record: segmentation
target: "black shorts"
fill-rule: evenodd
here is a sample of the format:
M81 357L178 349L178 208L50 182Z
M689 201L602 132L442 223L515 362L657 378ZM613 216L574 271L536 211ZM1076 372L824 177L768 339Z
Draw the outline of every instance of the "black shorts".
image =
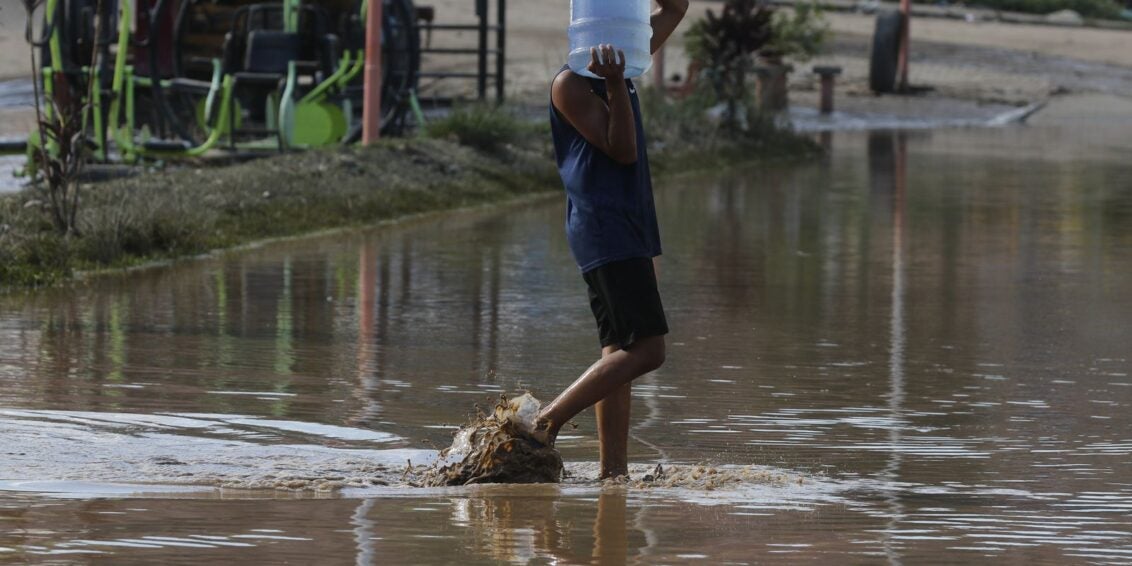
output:
M634 342L643 338L665 335L669 332L657 285L657 280L652 260L648 258L635 258L606 264L584 273L583 278L587 284L591 309L598 325L601 347L618 346L623 349L629 349Z

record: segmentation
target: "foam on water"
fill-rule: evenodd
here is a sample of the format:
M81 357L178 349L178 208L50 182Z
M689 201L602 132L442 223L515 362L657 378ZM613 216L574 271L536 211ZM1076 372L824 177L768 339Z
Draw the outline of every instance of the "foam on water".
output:
M91 497L131 497L166 496L178 494L203 494L212 493L212 489L206 486L145 485L75 481L0 481L0 491L33 493L52 496L86 498Z
M395 482L407 461L425 463L435 459L435 451L398 448L384 450L374 447L400 439L387 433L312 423L262 419L240 415L184 414L136 414L65 411L4 410L0 412L0 436L6 440L0 452L0 489L34 489L38 484L46 492L88 493L90 484L99 486L96 491L117 491L116 484L140 484L132 491L149 491L154 486L203 486L233 489L279 489L317 492Z

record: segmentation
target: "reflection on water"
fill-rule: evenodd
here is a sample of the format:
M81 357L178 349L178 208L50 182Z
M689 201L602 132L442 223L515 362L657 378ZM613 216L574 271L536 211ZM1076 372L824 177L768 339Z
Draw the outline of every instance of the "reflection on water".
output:
M1132 342L1132 168L1119 160L1047 158L1032 149L1048 130L1009 130L828 135L831 154L816 164L769 167L674 182L656 194L666 245L661 282L673 330L668 365L635 385L632 457L637 478L655 467L710 463L726 470L753 464L790 481L743 481L710 491L692 481L653 488L603 487L595 482L596 435L591 414L559 439L575 476L564 485L418 491L391 485L408 461L424 464L477 404L522 387L549 398L590 362L598 350L580 281L563 242L561 203L555 200L265 248L43 293L0 298L0 557L95 552L122 560L240 559L374 563L403 555L439 562L762 562L853 555L852 562L923 563L949 557L1046 563L1132 561L1132 369L1126 345ZM230 488L292 487L302 492L234 490Z
M905 289L905 233L907 174L907 147L904 133L889 134L879 132L870 134L869 145L870 172L872 189L881 195L888 191L892 196L892 251L889 350L889 377L888 406L892 423L903 423L904 383L905 315L904 303ZM884 540L884 552L890 563L900 563L899 545L892 537L904 519L904 506L898 494L890 493L886 498L889 508ZM888 461L878 477L890 483L898 481L903 454L900 450L888 450ZM888 426L890 447L902 446L902 431L900 426Z

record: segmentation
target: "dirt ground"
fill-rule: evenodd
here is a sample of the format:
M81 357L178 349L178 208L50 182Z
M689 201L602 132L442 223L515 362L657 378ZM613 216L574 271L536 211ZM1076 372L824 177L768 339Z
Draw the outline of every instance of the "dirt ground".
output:
M0 79L23 77L30 74L30 64L28 47L24 37L25 13L21 0L0 0Z
M1132 91L1132 33L1123 31L921 18L912 22L912 55L910 79L914 85L930 87L930 95L921 98L924 105L951 99L1018 105L1066 93L1098 93L1128 96ZM567 50L568 0L526 0L509 4L507 42L506 89L509 99L532 105L544 104L550 78L561 65ZM826 53L814 61L797 64L790 83L804 101L817 85L809 70L812 64L837 64L845 69L838 86L839 97L859 97L860 104L874 109L893 97L867 101L867 56L875 17L863 14L833 13L827 15L834 33ZM28 65L23 33L24 15L19 0L0 0L0 78L26 77ZM722 3L715 0L693 0L690 12L667 46L665 68L669 84L682 77L688 64L683 51L683 32L709 8L718 10ZM475 19L471 0L421 0L436 7L436 23L471 23ZM0 135L11 135L31 124L25 109L0 106ZM469 71L475 64L474 56L429 56L423 60L424 68ZM431 92L471 94L473 82L424 79L420 89L424 98ZM475 35L471 32L435 31L429 42L437 47L474 45ZM898 109L909 106L906 101L892 104Z
M1132 32L1113 30L984 22L966 22L957 20L920 18L913 21L910 28L913 42L920 41L998 48L1078 59L1086 61L1132 67ZM871 35L873 30L873 17L853 14L828 14L832 29L839 34Z
M922 18L912 23L913 59L911 82L941 88L945 94L1018 102L1040 96L1074 81L1065 75L1104 75L1114 66L1132 70L1132 33L1110 30L980 22ZM545 94L549 78L561 66L567 51L566 27L569 19L569 1L528 0L508 10L507 92L512 96L541 98ZM874 15L833 13L827 15L835 38L830 52L816 62L839 64L846 68L844 79L850 83L863 79L867 71L868 41L873 31ZM683 32L708 9L720 10L721 1L693 0L689 13L666 47L666 75L682 74L688 63L683 51ZM437 21L472 21L471 3L466 0L432 0L437 12ZM471 36L442 36L438 33L432 40L437 46L471 42ZM468 63L434 58L425 62L452 69ZM804 85L810 80L797 72L794 79ZM1105 91L1109 88L1088 88L1067 90ZM956 51L967 51L968 58L959 57Z

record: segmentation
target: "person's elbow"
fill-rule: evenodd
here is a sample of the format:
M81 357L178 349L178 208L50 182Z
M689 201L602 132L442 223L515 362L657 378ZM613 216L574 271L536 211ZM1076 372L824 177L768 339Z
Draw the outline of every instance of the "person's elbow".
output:
M633 152L628 154L616 156L614 158L615 161L622 165L632 165L636 163L638 159L636 152Z
M611 147L607 153L613 160L622 165L632 165L636 163L638 159L637 151L635 146L627 146L623 147Z

